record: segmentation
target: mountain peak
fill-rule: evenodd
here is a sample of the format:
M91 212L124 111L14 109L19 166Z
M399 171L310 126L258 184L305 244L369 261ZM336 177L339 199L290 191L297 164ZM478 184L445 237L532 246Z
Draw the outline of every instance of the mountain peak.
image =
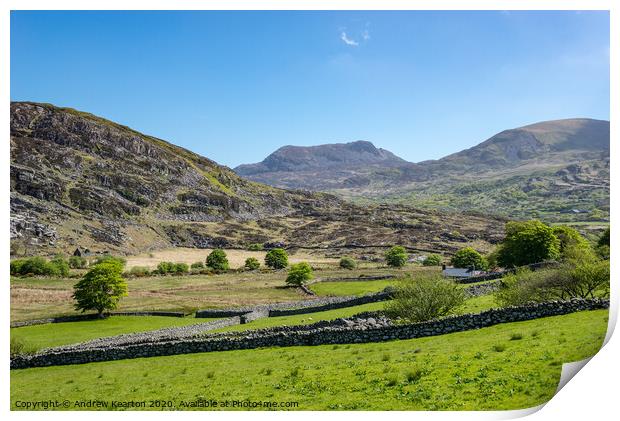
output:
M407 162L388 151L377 147L372 142L364 140L358 140L354 142L326 144L311 146L294 146L290 145L279 148L258 164L250 164L238 166L235 170L238 174L245 176L270 172L319 171L330 169L344 169L352 167L374 165L389 166L401 165Z

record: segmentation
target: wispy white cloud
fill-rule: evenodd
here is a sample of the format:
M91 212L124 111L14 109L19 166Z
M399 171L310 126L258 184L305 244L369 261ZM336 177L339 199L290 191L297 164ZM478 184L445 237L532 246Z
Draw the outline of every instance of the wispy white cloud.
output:
M342 31L341 34L341 40L346 44L352 46L358 46L359 44L358 42L353 39L348 37L346 33L347 32Z
M370 35L369 31L367 29L363 31L362 36L363 40L367 41L368 40L371 38Z

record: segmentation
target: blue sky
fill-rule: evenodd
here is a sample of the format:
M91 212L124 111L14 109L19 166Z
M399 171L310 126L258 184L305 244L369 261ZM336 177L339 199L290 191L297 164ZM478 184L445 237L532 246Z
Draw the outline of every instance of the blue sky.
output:
M257 162L282 145L309 145L365 139L410 161L433 159L473 146L502 130L544 120L577 117L609 119L609 16L607 12L506 12L498 11L476 12L350 12L59 12L11 12L11 99L47 102L91 112L195 151L228 166Z

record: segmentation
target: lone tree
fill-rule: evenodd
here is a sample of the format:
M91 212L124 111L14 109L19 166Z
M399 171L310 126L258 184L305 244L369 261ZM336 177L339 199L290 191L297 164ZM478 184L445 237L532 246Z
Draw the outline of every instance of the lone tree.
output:
M404 247L400 246L394 246L388 250L385 255L386 262L388 266L397 267L402 267L406 264L408 256L406 251Z
M260 265L260 263L256 258L252 257L245 259L245 263L244 267L248 270L255 270L259 269Z
M288 256L285 250L279 248L275 248L266 253L265 260L265 265L274 269L282 269L288 266Z
M215 249L206 257L206 266L216 271L225 271L229 269L229 263L225 252L221 249Z
M313 278L313 271L311 267L308 263L304 262L300 262L291 266L288 275L286 279L286 283L290 285L300 286L305 284Z
M113 310L117 308L119 300L123 297L127 295L127 285L121 274L124 266L118 262L111 261L98 264L92 267L74 287L73 297L76 301L75 308L84 312L88 310L96 310L101 319L105 310Z
M394 319L403 319L410 322L419 322L441 317L452 313L464 304L465 299L465 295L462 289L458 287L455 283L444 279L440 276L430 276L417 279L404 281L397 286L394 295L394 299L386 304L385 309L387 315Z
M505 228L506 236L504 240L497 250L497 260L499 265L505 267L516 267L541 262L547 260L557 260L560 256L560 241L554 233L552 228L537 220L520 222L512 221L507 223Z
M452 265L457 268L473 268L481 270L486 270L488 267L488 263L484 257L474 249L470 247L466 247L457 251L450 261Z

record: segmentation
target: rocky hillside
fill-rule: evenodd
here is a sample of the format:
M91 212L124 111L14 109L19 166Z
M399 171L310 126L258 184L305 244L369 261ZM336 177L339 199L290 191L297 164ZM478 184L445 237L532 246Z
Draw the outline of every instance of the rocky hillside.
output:
M397 202L417 206L458 211L471 210L516 218L541 217L550 221L575 220L608 220L609 202L609 122L589 119L569 119L544 122L504 131L473 147L437 160L412 163L391 159L388 166L377 162L371 165L353 163L342 167L329 167L315 164L315 159L308 159L306 154L288 157L288 162L297 162L290 166L269 166L264 163L236 168L240 173L249 167L256 170L245 174L248 178L279 187L300 188L317 191L330 191L341 196L361 201Z
M243 247L250 243L260 243L323 248L328 247L364 247L402 243L414 248L451 251L464 241L478 241L483 249L501 235L503 220L480 217L461 218L399 206L389 208L381 206L359 207L327 194L284 190L245 180L226 167L172 144L87 113L45 104L17 102L11 104L11 242L13 255L62 252L71 252L76 246L87 247L94 251L132 253L178 245L194 247Z

